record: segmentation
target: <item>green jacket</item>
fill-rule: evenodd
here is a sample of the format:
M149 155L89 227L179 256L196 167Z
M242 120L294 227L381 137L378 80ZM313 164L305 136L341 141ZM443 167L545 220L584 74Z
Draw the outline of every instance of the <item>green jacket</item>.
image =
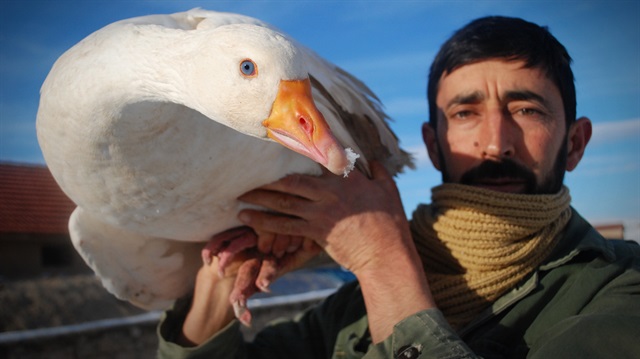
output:
M369 335L364 300L357 282L347 284L320 305L303 313L293 320L283 321L271 325L258 334L252 343L244 343L237 320L200 347L182 348L172 342L184 319L186 309L168 311L158 328L160 340L159 358L286 358L307 359L315 358L545 358L640 358L640 246L634 242L606 240L575 212L563 237L550 257L534 272L459 332L452 330L439 310L433 309L422 311L396 324L392 335L381 343L372 346Z

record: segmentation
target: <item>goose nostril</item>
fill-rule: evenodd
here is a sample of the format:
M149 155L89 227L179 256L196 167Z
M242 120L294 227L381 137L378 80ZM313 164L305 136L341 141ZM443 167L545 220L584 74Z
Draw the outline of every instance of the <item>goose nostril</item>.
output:
M309 134L312 134L313 132L313 124L309 121L304 118L305 117L300 117L299 119L299 123L304 131Z

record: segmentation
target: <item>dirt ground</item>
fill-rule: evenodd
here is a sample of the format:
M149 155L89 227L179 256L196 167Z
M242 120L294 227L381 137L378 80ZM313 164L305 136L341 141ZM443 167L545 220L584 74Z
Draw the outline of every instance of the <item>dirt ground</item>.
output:
M57 336L53 338L34 340L27 340L6 345L0 344L0 358L13 359L77 359L83 358L100 359L134 359L155 358L158 344L156 333L157 322L90 331L68 335ZM253 311L254 319L252 329L242 328L246 340L251 340L255 334L269 322L275 319L283 317L290 317L310 306L314 305L318 301L313 301L263 309L257 309Z
M156 335L157 320L146 320L133 324L78 330L67 333L1 341L3 335L17 333L31 333L32 329L62 327L110 319L142 315L144 311L126 302L120 301L107 292L93 275L77 275L8 282L0 282L0 358L17 359L45 358L50 359L75 358L115 359L120 358L155 358L158 343ZM325 289L336 288L349 279L349 275L333 267L302 271L283 277L272 285L272 297ZM253 327L242 329L246 340L251 340L257 331L276 318L291 317L319 301L315 299L281 305L253 308Z

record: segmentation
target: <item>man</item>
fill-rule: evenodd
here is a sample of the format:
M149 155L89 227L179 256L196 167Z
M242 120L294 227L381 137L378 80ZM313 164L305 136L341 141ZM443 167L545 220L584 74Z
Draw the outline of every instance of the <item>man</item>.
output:
M431 205L419 206L408 223L392 178L376 163L371 180L356 172L345 179L329 175L313 177L295 175L241 196L241 200L270 208L276 212L244 211L239 218L258 232L312 239L339 263L353 272L358 279L297 319L265 328L251 344L243 342L228 299L235 277L219 278L215 273L216 258L199 272L193 300L185 307L170 311L160 327L160 356L234 358L311 358L580 357L631 357L640 353L637 336L640 325L640 247L621 241L606 241L570 207L569 191L562 185L564 173L577 167L592 133L589 118L576 118L575 92L569 54L545 28L517 19L490 16L469 23L444 44L431 67L428 88L430 120L421 130L431 161L442 174L444 184L433 189ZM314 250L309 246L291 256L303 259Z

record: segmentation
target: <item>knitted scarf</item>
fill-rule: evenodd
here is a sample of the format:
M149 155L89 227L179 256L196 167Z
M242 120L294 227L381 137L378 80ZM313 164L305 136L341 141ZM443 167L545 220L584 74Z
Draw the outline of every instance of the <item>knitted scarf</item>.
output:
M565 186L555 195L530 195L503 193L470 186L455 184L445 184L432 189L432 204L419 206L413 214L411 229L417 250L422 260L434 298L439 308L453 327L458 329L469 323L475 316L531 272L548 256L556 243L555 239L561 232L571 217L569 190Z

